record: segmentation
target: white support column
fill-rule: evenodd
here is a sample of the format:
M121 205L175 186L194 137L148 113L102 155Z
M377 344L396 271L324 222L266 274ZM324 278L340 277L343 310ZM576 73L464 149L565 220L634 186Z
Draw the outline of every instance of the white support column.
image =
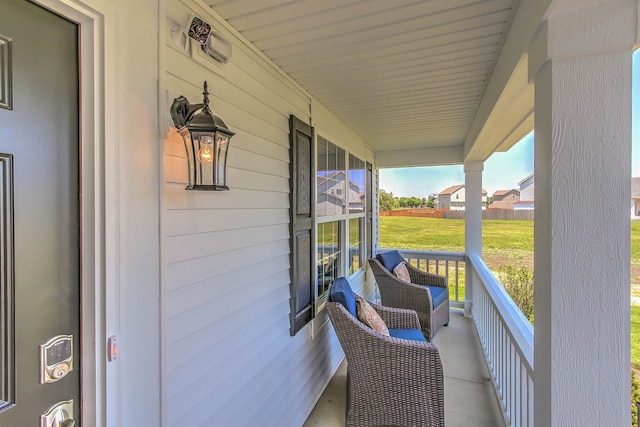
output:
M467 255L482 255L482 182L483 162L479 161L469 162L464 164L465 182L465 251ZM473 302L473 275L469 274L465 276L465 287L464 312L466 317L471 317L471 309Z
M536 35L529 52L530 78L535 81L535 305L534 372L535 426L630 426L630 233L628 208L630 200L631 156L631 82L632 46L636 36L636 0L579 2L558 0L548 18Z

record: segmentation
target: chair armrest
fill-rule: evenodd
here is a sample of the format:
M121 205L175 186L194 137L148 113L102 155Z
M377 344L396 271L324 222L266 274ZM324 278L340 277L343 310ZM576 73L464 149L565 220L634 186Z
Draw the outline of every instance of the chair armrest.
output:
M448 285L446 276L437 275L420 270L414 267L407 262L405 262L411 278L411 283L428 286L442 287L446 288Z
M385 323L388 328L399 329L420 329L420 323L416 311L408 309L395 308L378 305L373 303L369 303L377 312Z

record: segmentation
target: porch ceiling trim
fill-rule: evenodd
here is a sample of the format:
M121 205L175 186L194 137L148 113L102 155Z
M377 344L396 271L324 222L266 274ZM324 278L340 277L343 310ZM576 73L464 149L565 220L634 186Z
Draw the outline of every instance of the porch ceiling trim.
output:
M375 156L377 167L382 168L411 167L463 164L463 154L462 145L455 146L424 148L419 148L403 150L377 151Z

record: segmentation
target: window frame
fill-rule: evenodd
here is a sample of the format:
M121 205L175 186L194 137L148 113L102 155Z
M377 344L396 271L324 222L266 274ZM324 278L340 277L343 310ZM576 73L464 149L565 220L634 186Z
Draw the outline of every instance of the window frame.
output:
M344 271L344 247L345 241L344 243L345 223L339 220L332 221L324 221L316 223L316 254L319 254L319 249L318 240L321 236L320 227L326 224L337 223L337 236L338 250L328 256L331 257L336 254L338 254L336 258L336 264L334 267L339 273ZM323 308L328 294L325 290L320 294L320 289L326 285L323 282L322 286L319 282L320 274L319 262L322 261L323 269L326 264L323 257L321 260L316 258L316 278L318 281L315 289L316 309L316 313L320 312ZM327 288L330 284L326 284Z
M338 223L338 236L339 254L337 267L338 271L337 277L344 276L351 278L366 271L367 243L372 237L367 235L367 202L371 197L371 185L367 183L367 168L369 163L355 154L326 138L316 133L315 175L316 179L316 202L315 217L316 239L315 243L316 263L316 285L315 289L316 307L316 314L324 309L326 294L319 293L325 285L318 282L321 276L319 250L320 228L325 224L334 222ZM327 143L334 146L334 150L327 150L327 153L336 152L344 157L333 162L327 159L325 165L330 165L334 162L337 167L343 165L344 169L336 168L337 173L344 171L345 177L345 183L342 188L327 188L325 192L339 196L344 195L344 206L340 214L322 214L328 210L318 206L322 194L319 183L320 173L327 172L329 168L323 171L320 159L320 152ZM355 213L351 212L350 191L351 158L358 161L361 165L362 177L361 187L364 197L361 210ZM351 219L357 219L359 223L359 236L358 249L360 261L358 269L350 273L351 260L350 247L350 223ZM325 260L323 256L322 260L323 266Z
M357 178L352 175L352 171L360 171L360 181L355 184L361 187L364 198L361 205L362 209L356 212L352 212L350 198L347 196L347 225L348 237L351 237L351 219L358 219L359 229L358 256L360 260L359 268L351 272L351 262L352 258L351 251L351 241L347 238L346 247L348 254L349 263L345 266L348 277L352 277L366 269L366 251L365 247L366 239L366 220L367 198L370 197L367 193L367 181L366 172L367 164L366 160L361 159L353 153L347 153L348 158L347 163L347 186ZM360 167L356 169L355 164L357 161ZM349 193L347 188L347 195Z

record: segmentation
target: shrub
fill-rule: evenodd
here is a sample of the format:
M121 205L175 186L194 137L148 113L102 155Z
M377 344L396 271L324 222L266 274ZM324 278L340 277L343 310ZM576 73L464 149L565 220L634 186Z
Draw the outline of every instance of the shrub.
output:
M501 283L507 292L528 320L533 324L534 322L534 273L524 265L517 269L512 266L500 267L499 278Z

